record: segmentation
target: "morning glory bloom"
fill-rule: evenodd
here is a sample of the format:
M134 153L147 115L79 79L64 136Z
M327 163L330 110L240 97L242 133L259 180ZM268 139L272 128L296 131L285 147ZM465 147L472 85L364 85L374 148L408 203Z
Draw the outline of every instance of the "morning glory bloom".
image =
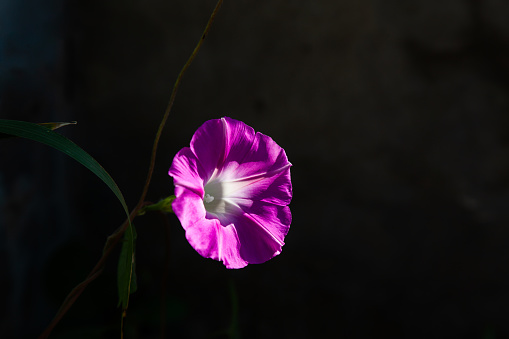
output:
M291 223L291 213L288 206L292 197L292 188L290 174L290 164L284 150L269 137L254 130L242 122L225 117L220 119L209 120L199 127L192 138L190 146L179 151L175 157L169 171L174 180L176 197L172 204L172 208L185 230L187 240L196 251L204 257L222 261L227 268L242 268L249 264L263 263L280 253Z

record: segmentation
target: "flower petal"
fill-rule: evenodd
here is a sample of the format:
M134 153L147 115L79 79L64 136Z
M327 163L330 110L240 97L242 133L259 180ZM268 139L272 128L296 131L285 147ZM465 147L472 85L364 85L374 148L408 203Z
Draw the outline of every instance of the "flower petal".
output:
M222 226L218 219L214 218L210 219L206 217L206 212L201 197L197 195L193 192L183 187L176 187L175 192L176 198L172 204L172 208L174 212L179 219L186 234L186 238L190 244L200 255L204 257L222 261L227 268L240 268L244 267L249 263L242 259L239 253L240 246L236 231L233 225Z
M256 134L253 128L240 121L227 117L223 117L222 120L226 130L225 137L225 157L223 165L221 166L226 167L229 165L243 163L246 156L250 151L253 146L253 143L256 137Z
M275 178L265 190L261 189L262 190L253 191L252 199L283 206L289 205L292 199L293 192L292 191L292 186L291 179L290 168L289 168L283 172Z
M249 262L244 259L241 255L239 250L242 246L239 239L236 228L233 224L226 227L219 226L218 230L219 240L219 249L220 256L219 260L221 260L227 268L232 269L238 269L247 266Z
M227 134L227 140L226 156L221 173L219 174L220 180L227 181L252 178L258 176L270 176L285 170L287 167L291 166L283 149L268 136L258 132L251 141L249 137L241 138L238 133L234 135L231 133ZM233 119L225 118L228 124ZM248 129L243 133L248 136ZM235 144L235 148L230 146Z
M241 258L251 264L257 264L267 261L280 253L284 244L284 237L288 232L291 221L291 214L288 206L278 206L262 203L256 203L251 207L255 209L236 219L235 225L240 243L240 254Z
M216 168L220 168L224 160L225 148L226 130L224 123L221 119L208 120L201 126L198 129L193 136L191 142L191 149L202 166L207 176L206 181L210 178L216 169Z
M203 198L204 193L203 189L205 180L207 179L203 168L200 164L194 153L192 152L190 148L186 147L179 151L174 158L168 174L173 177L175 185L185 187L191 190Z
M252 204L248 212L245 212L245 215L249 215L260 227L282 246L284 245L284 239L288 232L292 221L292 215L288 206L279 206L260 201Z
M251 179L244 179L233 182L225 182L222 186L224 191L223 193L229 200L242 199L247 199L257 201L262 201L282 206L286 206L291 202L292 196L292 190L290 168L288 167L280 173L271 176L270 174L261 175Z
M249 126L237 120L228 117L206 121L195 133L191 141L191 149L198 159L209 178L218 169L221 180L236 179L248 177L265 173L276 172L285 168L290 165L283 149L268 136L261 133L257 133Z

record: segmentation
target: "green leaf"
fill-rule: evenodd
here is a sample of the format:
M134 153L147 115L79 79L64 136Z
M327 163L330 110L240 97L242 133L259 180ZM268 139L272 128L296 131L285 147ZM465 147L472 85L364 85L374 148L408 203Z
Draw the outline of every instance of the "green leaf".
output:
M78 123L75 121L71 121L73 122L56 122L42 123L38 123L38 125L45 127L49 129L53 130L69 125L74 125Z
M117 273L117 278L119 298L119 306L121 306L123 310L127 309L129 299L129 295L135 292L137 288L135 270L135 243L137 236L134 225L129 225L125 232L122 247L120 254Z
M128 209L123 196L117 185L111 177L101 165L90 155L70 140L51 129L61 127L67 123L51 123L44 125L21 121L0 119L0 133L30 139L50 146L68 155L83 165L102 180L116 196L123 207L129 221L129 226L126 231L125 236L125 240L122 249L124 253L124 264L122 278L125 286L125 275L129 275L127 291L123 286L123 294L119 294L122 305L127 307L127 302L129 297L129 293L134 291L131 281L131 277L133 270L132 266L134 255L134 242L136 237L134 229L131 224Z
M12 135L33 140L50 146L68 155L83 165L101 179L115 194L122 205L128 218L129 218L129 212L123 196L117 185L111 177L101 165L90 155L70 140L46 127L33 123L21 121L0 119L0 133Z
M75 121L70 122L58 122L40 123L36 124L47 128L53 130L57 129L61 127L73 124L77 124L78 123ZM0 133L0 139L14 137L14 135L4 134L6 133Z

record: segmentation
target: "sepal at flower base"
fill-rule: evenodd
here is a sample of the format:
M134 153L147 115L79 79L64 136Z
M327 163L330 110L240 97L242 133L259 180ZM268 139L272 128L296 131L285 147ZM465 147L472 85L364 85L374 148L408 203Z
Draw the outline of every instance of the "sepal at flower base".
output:
M176 197L173 195L160 200L160 201L155 204L148 205L141 208L139 212L138 211L138 216L144 215L148 212L159 211L165 213L173 213L172 204L172 203Z

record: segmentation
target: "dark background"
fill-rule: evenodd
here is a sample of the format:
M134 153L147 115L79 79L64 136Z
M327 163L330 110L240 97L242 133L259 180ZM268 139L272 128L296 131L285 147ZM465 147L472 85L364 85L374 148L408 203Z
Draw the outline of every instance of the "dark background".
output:
M177 150L188 145L193 132L206 120L228 115L270 136L285 149L291 162L294 196L291 206L294 219L281 255L267 263L228 272L221 263L200 257L188 244L177 219L170 214L168 227L156 215L137 218L137 267L139 291L132 295L126 323L126 338L159 338L162 299L164 306L167 338L221 338L232 320L232 290L239 304L238 327L242 338L509 338L509 2L502 0L379 0L257 1L238 0L225 2L200 53L184 78L162 139L148 199L154 201L174 193L167 171ZM215 4L213 0L145 1L66 1L4 0L0 3L0 117L36 122L77 120L79 124L59 130L96 158L118 183L130 207L136 204L145 179L152 142L177 75L197 41ZM71 288L85 278L100 256L105 239L125 218L117 199L100 180L72 160L47 147L21 139L0 140L0 338L32 338L42 332ZM54 338L118 338L120 313L116 306L116 250L101 277L89 287L54 331Z

